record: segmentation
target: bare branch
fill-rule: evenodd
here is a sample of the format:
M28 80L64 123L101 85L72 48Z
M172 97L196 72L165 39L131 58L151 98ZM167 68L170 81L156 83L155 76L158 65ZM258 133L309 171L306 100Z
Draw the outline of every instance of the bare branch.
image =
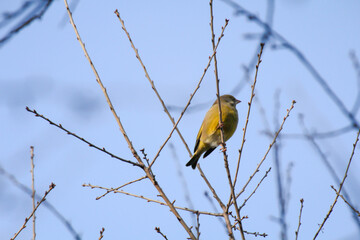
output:
M200 238L200 233L201 235L200 230L200 223L199 216L200 218L200 213L196 213L197 224L195 228L196 228L197 236L197 240L201 239Z
M100 233L99 240L101 240L103 238L103 234L105 230L104 226L100 231Z
M335 205L337 202L337 200L342 189L346 178L347 178L347 174L350 167L351 162L355 151L356 146L359 140L360 128L357 134L355 142L353 145L353 149L349 159L345 173L343 178L339 186L339 190L336 192L338 193L334 200L333 204L331 205L329 210L323 221L320 226L313 239L315 240L321 230L325 224L327 220L331 214Z
M249 196L249 197L245 199L243 203L239 208L240 210L244 207L247 202L255 193L258 188L261 184L263 180L267 177L268 174L271 170L271 166L266 172L265 174L256 187L253 191Z
M111 190L107 191L102 195L98 197L96 197L96 200L100 200L103 197L112 192L119 190L119 189L131 184L136 183L134 182L138 182L146 178L147 178L147 176L143 176L143 177L137 179L124 184L114 189L112 187Z
M254 235L255 237L259 236L264 237L264 238L268 236L269 235L265 233L253 232L244 231L244 233L245 233L249 235Z
M168 240L167 236L162 233L160 229L160 227L155 227L155 229L157 232L158 233L166 240Z
M67 134L72 136L84 142L90 146L88 147L92 147L107 154L113 158L117 159L121 161L138 167L143 168L143 166L135 162L133 162L129 160L124 159L113 154L106 150L104 147L102 148L95 145L85 139L70 131L65 128L60 124L57 124L52 121L44 116L38 113L37 112L34 108L34 110L29 109L31 108L26 107L26 109L27 111L32 113L37 117L39 117L45 120L50 124L57 127L62 130L66 132Z
M301 224L301 218L302 214L303 206L304 199L302 199L304 198L300 199L301 207L300 206L299 220L297 230L295 232L295 240L299 239L298 238L298 236Z
M345 198L343 195L342 195L335 189L333 185L331 185L331 188L335 191L337 195L339 195L348 206L358 215L359 218L360 216L360 212L353 207Z
M51 190L55 188L56 185L53 183L52 182L49 186L49 188L45 193L43 197L40 201L41 202L38 202L36 206L33 210L29 216L30 217L25 218L25 221L23 225L18 231L19 232L15 233L14 237L9 240L14 240L26 226L27 223L31 218L34 214L35 212L41 204L43 202L46 200L46 196L50 193Z
M138 195L123 191L124 190L117 190L112 188L108 188L99 186L97 186L90 184L84 184L81 186L85 187L89 187L92 189L100 189L105 190L111 192L117 193L121 193L126 195L138 198L151 202L157 203L164 206L168 206L168 204L158 200L156 200L142 196L143 195ZM187 211L194 213L197 213L206 215L217 216L217 217L224 216L220 213L215 213L203 211L199 211L184 207L181 207L173 205L174 208L182 210Z

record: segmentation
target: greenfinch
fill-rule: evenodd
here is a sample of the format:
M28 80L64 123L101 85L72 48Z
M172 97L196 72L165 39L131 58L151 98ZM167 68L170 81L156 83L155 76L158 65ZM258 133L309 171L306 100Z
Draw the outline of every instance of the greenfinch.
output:
M194 154L186 166L191 166L194 170L196 166L199 159L204 152L203 158L209 155L215 148L221 144L221 134L219 124L219 111L218 100L216 100L212 106L208 111L205 116L199 131L197 135L196 141L194 149ZM225 142L233 135L237 127L238 121L238 113L236 107L237 104L242 102L231 95L224 95L220 97L222 116L223 128L224 140Z

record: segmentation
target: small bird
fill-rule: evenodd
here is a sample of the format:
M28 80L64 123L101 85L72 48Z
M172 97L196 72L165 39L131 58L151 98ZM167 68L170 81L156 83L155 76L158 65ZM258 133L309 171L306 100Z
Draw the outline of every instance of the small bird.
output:
M205 116L199 131L197 135L196 141L194 149L194 154L186 166L191 166L194 170L201 155L205 152L203 158L209 155L215 148L221 144L221 135L219 123L219 111L218 100L216 100L212 106L208 111ZM223 129L224 137L225 142L233 135L237 127L238 121L238 113L236 107L237 104L242 102L231 95L222 95L220 98L222 114Z

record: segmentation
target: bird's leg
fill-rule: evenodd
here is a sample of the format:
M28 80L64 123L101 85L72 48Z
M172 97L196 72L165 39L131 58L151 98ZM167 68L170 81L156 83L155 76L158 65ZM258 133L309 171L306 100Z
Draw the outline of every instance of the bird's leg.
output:
M223 143L220 145L222 146L220 150L223 152L227 151L226 150L226 145L227 144ZM219 124L218 127L219 130L224 127L224 123L223 122Z

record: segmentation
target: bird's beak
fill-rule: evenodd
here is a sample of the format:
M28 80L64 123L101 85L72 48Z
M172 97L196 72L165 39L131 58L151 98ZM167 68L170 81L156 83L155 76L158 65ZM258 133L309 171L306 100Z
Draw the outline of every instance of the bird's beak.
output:
M241 101L237 99L236 100L236 104L240 103Z

